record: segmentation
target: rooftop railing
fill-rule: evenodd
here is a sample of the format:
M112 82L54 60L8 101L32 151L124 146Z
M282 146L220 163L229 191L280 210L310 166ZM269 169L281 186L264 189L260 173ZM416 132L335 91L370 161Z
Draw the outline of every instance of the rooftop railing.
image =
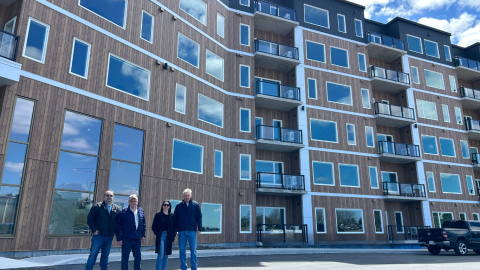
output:
M480 121L471 119L469 118L465 118L465 126L467 131L470 130L476 131L480 131Z
M257 172L257 177L256 181L257 185L257 188L269 188L287 190L305 190L304 177L303 175L296 175L284 174L265 172Z
M398 82L406 84L410 84L410 79L409 74L397 71L379 67L371 65L370 69L372 78L380 78Z
M403 41L398 39L370 31L366 33L366 37L367 43L372 42L380 44L398 49L403 50L405 50L405 46Z
M288 8L275 4L266 1L262 1L258 0L256 1L255 2L255 10L258 11L272 15L286 19L293 20L291 21L296 21L296 11L292 9Z
M464 97L476 99L479 99L480 101L480 90L473 89L465 87L461 86L463 87L460 87L461 92L461 96Z
M1 30L0 31L0 57L2 57L12 61L16 61L17 54L18 50L19 41L20 37L12 34L8 32Z
M414 109L406 107L388 104L379 102L375 102L374 105L374 113L375 115L379 114L391 116L408 119L415 120Z
M255 84L255 88L256 94L261 94L276 97L294 100L298 101L299 99L300 101L300 89L296 87L283 85L276 83L267 81L263 81L257 80Z
M280 44L278 43L273 42L260 39L255 39L254 46L255 44L255 52L261 52L274 55L292 59L298 60L298 48Z
M420 155L419 146L417 145L401 143L384 141L378 141L378 144L379 154L392 154L401 156L414 157L420 157Z
M417 198L426 198L425 186L422 184L409 184L393 182L383 182L383 192L384 196L397 196Z
M290 129L278 127L262 125L256 125L256 138L259 139L275 141L290 143L301 144L303 143L302 136L302 131L300 130Z
M274 242L278 243L282 242L287 243L292 243L296 242L304 243L308 242L307 224L257 224L256 227L257 238L257 242Z
M456 56L454 59L455 65L456 67L460 66L472 69L479 70L480 70L480 63L477 61L462 57Z

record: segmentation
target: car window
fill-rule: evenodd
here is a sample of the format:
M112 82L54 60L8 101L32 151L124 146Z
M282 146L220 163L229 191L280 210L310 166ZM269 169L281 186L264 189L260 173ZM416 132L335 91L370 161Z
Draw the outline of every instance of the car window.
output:
M442 228L450 228L463 229L467 229L467 226L465 222L463 221L447 221L442 224Z
M480 231L480 222L470 222L471 229L473 230Z

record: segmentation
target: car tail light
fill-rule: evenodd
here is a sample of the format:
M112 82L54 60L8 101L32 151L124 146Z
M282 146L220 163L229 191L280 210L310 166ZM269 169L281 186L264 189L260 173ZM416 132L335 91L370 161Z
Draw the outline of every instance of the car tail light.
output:
M444 238L448 238L448 235L446 231L442 231L442 237Z

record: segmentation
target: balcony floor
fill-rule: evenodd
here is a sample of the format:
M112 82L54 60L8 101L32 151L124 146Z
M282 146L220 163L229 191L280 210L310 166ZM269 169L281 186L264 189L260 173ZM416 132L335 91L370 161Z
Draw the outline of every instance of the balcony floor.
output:
M412 119L398 117L381 114L376 114L375 116L376 124L378 125L392 127L399 128L403 127L416 123L416 121Z
M467 109L476 110L480 110L480 99L471 98L467 97L462 97L464 98L461 98L462 107Z
M4 58L0 57L0 87L4 86L5 85L12 85L19 82L20 77L21 67L22 65L16 62L11 61Z
M303 103L301 101L284 98L277 97L266 95L261 94L257 94L255 97L255 106L258 107L277 110L284 111L289 111L297 107Z
M369 52L369 56L373 58L382 60L387 62L391 62L400 57L408 53L406 51L373 42L369 42L367 46L368 52Z
M271 54L262 52L255 52L254 56L255 60L255 66L257 67L284 72L288 72L300 64L300 61L295 59L290 58Z
M384 154L380 154L379 157L380 161L383 162L390 163L405 164L418 161L420 161L423 159L420 157L415 157L398 155L385 153Z
M386 92L391 94L395 94L405 90L411 87L410 84L407 84L382 78L374 77L371 82L372 84L372 89L377 91Z
M254 27L259 30L267 32L284 36L288 35L295 27L300 26L298 22L287 19L277 16L272 15L262 12L255 12L254 17Z
M305 147L305 144L289 143L277 141L260 139L256 139L255 141L256 149L283 152L292 152L300 149Z
M309 192L302 190L293 190L283 189L265 188L256 188L255 190L256 194L261 195L274 195L281 196L297 196L306 194Z
M474 130L467 130L467 135L469 139L474 140L480 140L480 131Z
M461 66L457 66L456 68L457 74L457 78L461 80L469 81L476 80L480 79L480 71L473 69Z
M429 199L425 197L412 197L402 196L390 195L386 195L385 197L384 195L384 200L387 201L405 202L412 201L426 201Z

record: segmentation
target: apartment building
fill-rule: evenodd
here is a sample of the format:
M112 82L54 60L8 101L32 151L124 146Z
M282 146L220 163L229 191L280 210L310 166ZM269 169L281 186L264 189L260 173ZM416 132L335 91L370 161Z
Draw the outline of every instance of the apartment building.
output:
M85 221L92 203L102 200L105 189L114 190L116 203L125 207L127 195L136 193L150 223L166 197L179 204L184 188L193 189L193 198L200 203L203 215L203 233L198 240L200 244L230 247L291 244L314 245L366 244L379 245L415 242L418 226L438 227L444 220L457 219L479 220L479 201L480 89L480 52L480 43L464 48L451 43L451 34L398 17L386 24L364 19L364 7L344 0L257 0L0 0L0 144L0 252L5 255L58 253L89 248L91 233ZM154 246L154 233L148 228L145 247Z

